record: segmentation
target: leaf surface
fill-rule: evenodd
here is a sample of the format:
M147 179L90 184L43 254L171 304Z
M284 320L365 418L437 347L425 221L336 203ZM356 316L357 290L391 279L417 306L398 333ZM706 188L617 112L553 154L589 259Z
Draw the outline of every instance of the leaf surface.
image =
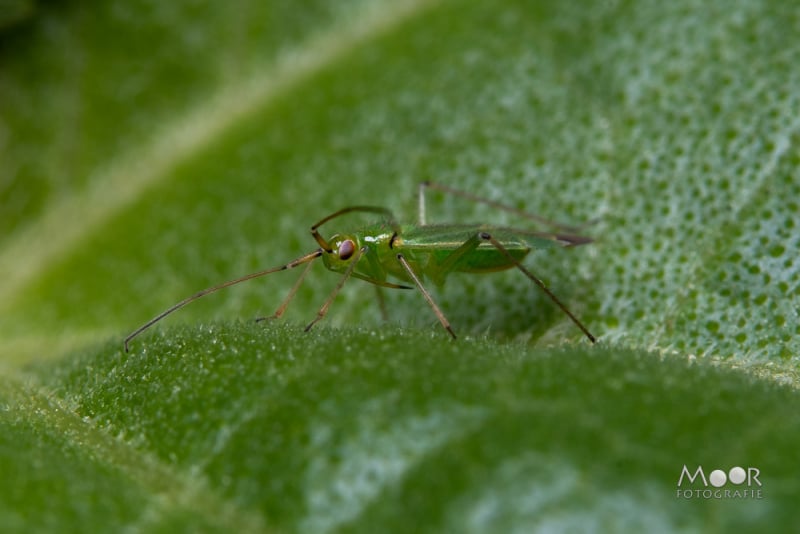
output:
M12 530L235 530L307 532L354 531L527 531L538 529L625 531L725 531L735 526L779 530L797 522L798 378L800 271L797 255L799 89L795 63L800 16L791 2L638 2L562 3L438 1L371 2L157 3L141 1L87 7L72 3L17 3L0 18L0 410L1 522ZM403 223L417 220L417 184L428 179L576 227L596 240L588 246L535 250L525 262L602 341L594 348L552 302L516 270L484 276L454 275L432 293L461 339L451 343L417 291L383 291L390 322L383 324L373 289L357 279L346 284L320 326L302 332L340 279L316 264L279 324L243 322L275 311L300 272L279 273L202 298L133 341L131 354L121 352L123 336L159 311L206 286L290 261L318 247L307 231L311 224L347 205L385 205ZM762 483L723 488L761 490L761 497L686 498L675 492L682 467L706 469L756 468ZM430 191L426 217L433 223L486 223L534 229L528 220L468 200ZM352 213L324 225L325 236L375 222Z

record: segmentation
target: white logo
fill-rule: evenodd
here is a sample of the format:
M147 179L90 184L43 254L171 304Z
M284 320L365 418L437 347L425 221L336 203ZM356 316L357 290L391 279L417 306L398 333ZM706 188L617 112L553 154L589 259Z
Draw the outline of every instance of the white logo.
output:
M727 473L723 470L717 469L711 471L707 478L702 466L698 466L693 473L684 463L678 480L676 496L684 499L699 498L707 499L738 498L749 498L762 499L762 494L760 477L760 470L755 467L744 468L737 466L731 468ZM697 487L702 483L702 488Z

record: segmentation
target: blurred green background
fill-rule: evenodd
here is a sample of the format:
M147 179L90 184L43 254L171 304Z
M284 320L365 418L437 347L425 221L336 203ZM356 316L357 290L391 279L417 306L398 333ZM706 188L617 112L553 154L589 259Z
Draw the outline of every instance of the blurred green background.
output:
M797 237L800 85L796 66L800 12L792 2L493 2L457 1L129 2L12 2L0 3L0 401L1 522L13 530L139 530L382 531L420 531L520 531L598 527L602 530L726 530L730 525L779 528L797 522L798 378L800 271ZM402 221L415 221L417 183L430 179L566 223L598 222L586 230L597 242L578 249L534 252L526 262L601 340L595 347L518 271L484 276L455 275L433 293L462 339L453 345L416 292L385 292L390 321L382 323L372 288L356 279L347 285L316 332L301 332L339 279L316 265L281 323L255 326L250 319L273 312L299 273L278 273L200 300L135 341L132 355L120 352L124 335L166 306L210 284L283 263L317 247L307 230L314 221L348 204L374 204L393 209ZM708 469L754 465L764 472L764 499L680 500L674 494L681 466L705 462ZM432 194L428 213L433 222L525 223L497 210ZM326 225L356 227L370 219L354 217Z

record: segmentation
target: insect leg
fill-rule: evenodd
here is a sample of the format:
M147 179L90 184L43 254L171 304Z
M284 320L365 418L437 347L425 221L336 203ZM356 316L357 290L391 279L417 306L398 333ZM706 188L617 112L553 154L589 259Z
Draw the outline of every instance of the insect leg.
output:
M527 277L541 288L548 296L573 322L586 336L593 344L597 340L588 330L550 290L546 286L542 281L527 269L515 258L508 251L501 243L490 234L482 231L479 235L480 239L489 242L502 253Z
M456 339L456 335L452 329L449 322L433 299L429 292L425 288L422 284L419 278L413 270L401 252L396 255L398 260L425 298L444 328L449 332L453 339Z
M323 254L322 248L300 257L281 266L249 274L245 276L210 287L182 300L159 314L138 328L126 337L124 341L124 348L125 352L129 352L129 343L140 334L167 316L190 303L204 296L230 286L252 279L280 271L294 268L305 263L310 263Z
M380 286L375 285L376 296L381 315L384 322L388 322L389 318L388 312L383 292Z
M418 209L418 223L421 227L426 225L426 209L425 192L426 188L431 186L431 183L426 181L419 184L418 195L418 200L419 204Z
M343 286L350 277L359 261L368 247L365 246L360 248L357 255L352 260L336 286L317 313L317 316L306 326L305 331L308 331L327 314L329 308L335 298Z
M428 181L420 182L419 191L419 219L421 225L425 225L425 189L430 188L448 194L460 197L476 203L484 204L536 222L540 224L563 232L572 233L577 233L583 228L596 222L597 221L590 221L584 224L577 226L565 225L525 211L510 205L488 199L454 188Z
M285 298L275 312L270 316L265 316L256 318L256 322L261 322L267 320L272 320L281 317L298 290L311 267L313 263L309 262L303 270L301 274Z
M480 237L476 234L471 237L450 254L447 257L440 265L435 268L434 279L437 273L442 277L454 270L460 260L464 258L468 254L478 248L481 242Z

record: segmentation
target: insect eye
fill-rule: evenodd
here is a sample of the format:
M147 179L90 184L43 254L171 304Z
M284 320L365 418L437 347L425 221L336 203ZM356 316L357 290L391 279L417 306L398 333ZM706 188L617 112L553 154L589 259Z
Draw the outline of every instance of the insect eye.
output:
M340 243L338 250L338 255L341 260L346 260L350 259L353 255L355 251L355 244L352 240L348 239Z

